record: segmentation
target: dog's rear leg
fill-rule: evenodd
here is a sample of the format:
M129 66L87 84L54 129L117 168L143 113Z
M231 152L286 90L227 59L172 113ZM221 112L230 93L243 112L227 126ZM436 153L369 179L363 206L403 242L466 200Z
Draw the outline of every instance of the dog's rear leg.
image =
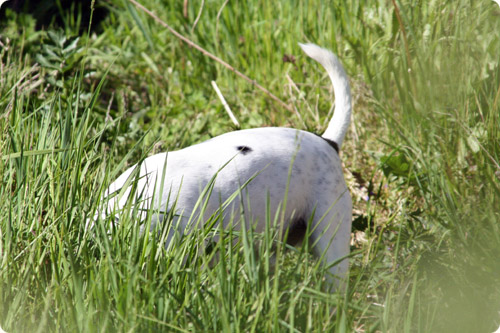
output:
M327 199L317 205L310 234L310 244L314 245L314 251L317 256L322 259L323 264L329 267L329 273L326 279L332 288L337 289L344 289L344 282L346 278L349 264L347 257L349 253L351 224L352 216L352 202L349 193L344 192L338 200L333 204L329 204Z

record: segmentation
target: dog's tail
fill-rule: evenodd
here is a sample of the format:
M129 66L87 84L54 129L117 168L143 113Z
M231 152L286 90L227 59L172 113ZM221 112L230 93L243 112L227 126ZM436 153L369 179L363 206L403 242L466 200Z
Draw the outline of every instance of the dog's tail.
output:
M328 140L334 141L340 149L349 126L352 112L350 87L346 73L342 65L336 56L331 52L314 44L303 44L299 43L300 46L307 55L321 64L326 70L333 84L335 99L335 107L334 114L328 125L328 126L322 137Z

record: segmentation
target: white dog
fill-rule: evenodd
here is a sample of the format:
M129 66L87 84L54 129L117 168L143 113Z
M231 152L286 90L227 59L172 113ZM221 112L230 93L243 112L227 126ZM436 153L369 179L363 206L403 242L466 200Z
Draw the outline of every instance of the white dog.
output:
M300 44L307 55L320 63L326 70L333 84L336 101L335 113L322 137L305 131L287 128L260 128L230 132L178 151L162 153L146 158L137 170L137 165L130 168L111 184L105 194L107 206L103 215L112 214L118 217L128 200L132 199L142 208L141 220L146 219L147 211L153 208L152 226L162 221L165 213L174 215L171 231L167 238L167 246L175 234L182 234L189 231L189 220L198 215L204 221L224 207L222 220L225 226L231 222L237 224L243 214L246 225L254 225L257 232L264 230L267 212L273 218L277 212L283 213L282 226L296 239L298 233L304 233L309 222L310 244L314 244L315 253L322 257L332 276L328 279L337 285L347 272L352 212L352 202L344 180L341 163L338 153L349 125L351 116L351 94L347 76L337 57L329 51L312 44ZM207 197L203 212L197 204L201 194ZM239 194L230 202L235 193ZM129 196L134 189L134 197Z

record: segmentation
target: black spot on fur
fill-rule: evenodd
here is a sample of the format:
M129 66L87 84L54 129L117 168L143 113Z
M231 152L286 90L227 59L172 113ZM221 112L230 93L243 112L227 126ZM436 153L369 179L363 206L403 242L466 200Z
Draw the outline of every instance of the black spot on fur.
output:
M247 155L248 153L252 152L252 149L250 147L246 146L238 146L235 148L243 154L243 155Z
M335 141L327 139L318 134L312 133L314 134L322 139L326 142L338 153L339 153L339 147L337 143Z
M337 153L339 152L339 148L337 143L335 141L324 138L323 138Z

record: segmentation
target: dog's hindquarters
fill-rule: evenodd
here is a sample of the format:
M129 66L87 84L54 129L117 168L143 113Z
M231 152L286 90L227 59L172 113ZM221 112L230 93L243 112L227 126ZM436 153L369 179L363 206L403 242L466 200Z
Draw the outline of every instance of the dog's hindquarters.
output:
M323 197L318 199L313 221L311 238L316 252L330 268L329 269L333 277L333 283L336 287L346 275L348 268L348 258L352 217L352 200L342 176L341 164L339 159L328 165L338 166L338 170L330 170L330 176L325 175L322 179L336 180L336 183L322 182L318 183L318 191ZM327 141L340 149L350 123L352 108L349 80L341 63L333 53L314 44L299 44L304 52L310 57L318 62L324 67L332 82L335 96L335 110L326 130L322 136Z
M127 202L133 199L132 206L138 204L140 215L136 217L144 227L147 211L153 210L150 229L155 229L155 223L163 222L164 214L171 215L171 228L166 228L165 246L168 246L176 233L181 235L188 232L191 227L200 227L195 221L207 221L211 215L219 213L222 204L238 193L237 197L229 204L225 206L221 221L225 224L233 219L237 223L240 216L249 224L257 222L257 231L262 231L267 218L283 214L284 228L293 227L293 221L310 221L310 243L318 255L328 267L332 276L329 280L337 286L347 273L352 209L351 199L343 178L342 166L335 147L340 147L348 127L351 113L351 101L349 83L341 64L332 53L315 45L300 45L308 55L322 64L332 80L336 97L335 114L322 138L310 133L297 130L281 128L265 128L232 132L178 151L148 157L138 166L130 168L111 185L106 193L106 197L114 192L120 194L106 200L107 208L104 215L113 214L118 218L128 207ZM200 207L199 202L205 194L204 190L210 183L211 195Z

